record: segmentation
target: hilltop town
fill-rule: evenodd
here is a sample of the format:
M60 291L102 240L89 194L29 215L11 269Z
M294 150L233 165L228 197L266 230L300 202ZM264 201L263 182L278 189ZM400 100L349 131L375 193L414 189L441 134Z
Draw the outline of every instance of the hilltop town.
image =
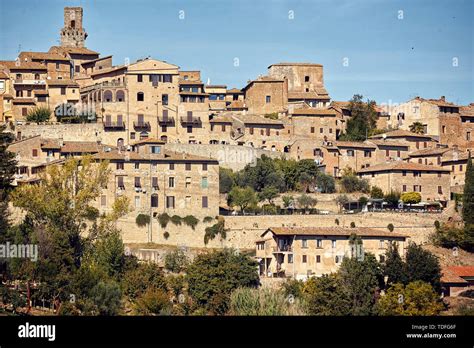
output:
M366 101L354 91L354 99L346 101L334 101L325 86L323 65L309 62L269 62L268 70L240 87L203 83L200 71L187 71L174 64L151 57L116 65L111 55L104 55L87 47L82 7L65 7L64 26L60 31L60 44L42 52L22 51L15 60L0 60L0 122L13 139L7 150L15 154L16 168L11 185L25 192L39 185L58 168L66 174L71 160L106 167L107 174L91 204L99 216L114 216L118 201L127 203L127 208L114 221L129 255L164 266L168 253L178 250L191 260L208 251L231 248L256 260L260 283L275 286L288 279L305 280L337 272L346 256L360 256L359 245L383 264L394 244L403 259L413 241L438 257L442 273L440 289L446 297L454 297L474 286L474 257L460 240L445 241L440 233L463 228L462 201L471 152L474 148L474 104L456 105L442 96L436 99L420 96L396 105ZM13 221L20 221L32 208L15 196L9 210ZM98 229L97 224L87 223L86 233Z

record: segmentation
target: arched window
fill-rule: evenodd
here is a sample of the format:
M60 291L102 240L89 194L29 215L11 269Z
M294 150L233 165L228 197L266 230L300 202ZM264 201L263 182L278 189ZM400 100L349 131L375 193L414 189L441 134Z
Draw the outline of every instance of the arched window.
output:
M124 146L124 140L123 138L119 138L117 141L117 147L121 148L122 147Z
M104 102L112 102L113 100L113 96L112 91L108 90L104 91Z
M144 93L142 92L138 92L137 95L137 101L144 101Z
M289 146L285 146L284 149L284 153L288 153L290 151L290 147Z
M167 137L166 135L162 135L160 139L162 139L160 140L166 143L168 138Z
M152 194L151 197L151 207L153 208L157 208L158 206L158 194Z
M116 101L119 102L124 102L125 100L125 95L124 91L120 90L119 89L116 93Z

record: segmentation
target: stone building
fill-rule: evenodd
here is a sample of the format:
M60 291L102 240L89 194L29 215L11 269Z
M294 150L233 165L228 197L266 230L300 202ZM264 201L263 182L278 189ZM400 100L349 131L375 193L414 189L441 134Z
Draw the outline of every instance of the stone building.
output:
M436 201L445 205L450 198L450 170L446 168L402 161L391 161L393 162L381 163L358 170L357 172L360 177L368 180L370 185L380 187L384 193L388 193L392 191L397 191L401 193L410 192L419 192L423 201Z
M259 272L261 277L290 277L296 279L305 280L310 277L336 272L341 264L344 257L350 257L363 258L365 253L373 253L377 259L383 262L387 248L392 242L398 245L399 252L403 257L407 243L407 236L387 231L379 231L368 228L318 227L271 227L266 230L256 242L256 257L259 264ZM353 241L354 234L361 239L362 244L356 245Z
M83 11L82 7L64 7L64 27L60 30L61 42L61 46L66 47L85 47L85 41L87 37L87 33L83 27Z
M384 133L375 135L369 137L369 139L381 140L385 139L390 140L394 140L404 142L410 145L410 151L415 151L430 148L434 148L438 146L439 142L436 138L429 135L423 134L419 134L411 132L406 130L401 129L398 129Z
M245 96L245 103L248 108L248 112L252 114L275 114L282 113L286 110L287 96L287 91L285 79L278 79L266 76L262 76L249 82L243 89Z

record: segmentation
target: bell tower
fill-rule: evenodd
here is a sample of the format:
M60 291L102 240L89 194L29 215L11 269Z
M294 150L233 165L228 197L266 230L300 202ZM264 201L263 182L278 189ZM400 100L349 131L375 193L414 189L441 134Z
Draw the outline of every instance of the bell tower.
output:
M82 7L64 7L64 27L60 30L61 40L61 47L85 47L85 39L87 38L87 34L82 26L83 12Z

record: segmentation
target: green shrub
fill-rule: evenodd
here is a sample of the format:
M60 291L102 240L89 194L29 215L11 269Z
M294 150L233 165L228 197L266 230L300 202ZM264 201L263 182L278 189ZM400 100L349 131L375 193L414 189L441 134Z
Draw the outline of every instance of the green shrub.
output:
M166 269L174 273L178 273L185 270L189 263L189 259L184 252L184 251L178 249L173 251L166 254L164 260L164 264Z
M181 217L177 215L173 215L170 220L171 220L171 221L174 225L178 225L177 226L182 224L182 219Z
M203 220L204 223L208 223L213 221L214 219L214 218L210 216L206 216Z
M149 224L151 219L150 220L150 216L145 214L139 214L136 218L136 222L137 226L142 227L143 227Z
M43 107L35 107L28 112L26 119L30 122L45 122L49 120L50 119L51 111L49 108Z
M205 229L204 242L207 246L209 240L213 240L217 235L220 235L222 239L225 239L227 230L225 228L225 223L224 219L220 218L217 223Z
M190 227L194 230L196 226L199 222L199 220L195 217L192 215L186 215L182 220L185 224L186 225Z
M384 194L382 190L382 189L377 186L372 186L370 192L370 197L374 199L379 199L384 198Z
M158 215L158 217L157 218L162 228L166 228L167 225L170 220L170 216L166 213L165 213Z

